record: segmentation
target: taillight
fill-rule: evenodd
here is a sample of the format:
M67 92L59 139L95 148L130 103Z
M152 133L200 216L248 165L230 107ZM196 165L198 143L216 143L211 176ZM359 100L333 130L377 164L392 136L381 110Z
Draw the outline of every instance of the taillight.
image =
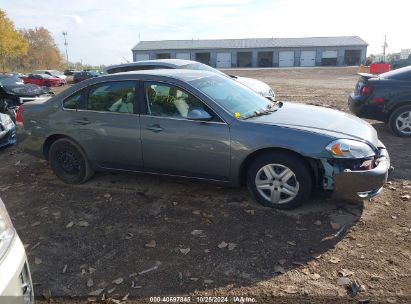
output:
M370 92L370 88L367 86L363 86L360 90L361 95L368 95Z
M372 100L373 102L378 103L383 103L385 101L384 98L378 97L373 97Z
M16 125L18 125L22 126L23 124L23 105L21 105L17 108L16 117Z

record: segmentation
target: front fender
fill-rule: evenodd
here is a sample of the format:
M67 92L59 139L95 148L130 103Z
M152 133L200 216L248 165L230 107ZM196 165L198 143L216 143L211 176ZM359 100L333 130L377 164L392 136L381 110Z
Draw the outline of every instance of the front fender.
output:
M318 159L329 157L329 155L325 148L335 137L333 137L303 130L296 129L271 125L246 124L240 121L236 121L230 126L231 146L231 161L230 178L236 186L241 183L241 173L243 169L244 162L252 156L261 151L269 149L279 149L291 151L300 155L305 158ZM267 131L262 132L261 128L263 128Z

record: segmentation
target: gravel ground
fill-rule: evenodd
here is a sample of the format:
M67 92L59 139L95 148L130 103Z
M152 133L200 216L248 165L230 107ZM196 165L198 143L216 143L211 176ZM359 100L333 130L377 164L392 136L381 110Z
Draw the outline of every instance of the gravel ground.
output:
M395 138L382 123L372 122L390 153L395 170L381 195L374 199L358 203L335 201L317 192L302 208L287 212L268 209L256 204L245 189L226 188L213 184L160 177L121 173L117 174L101 173L82 186L65 185L55 178L46 162L24 154L16 146L0 150L1 185L0 195L8 208L16 228L26 248L38 301L65 302L87 302L87 298L107 301L120 300L128 294L129 302L143 302L183 300L190 296L190 302L226 302L232 302L241 296L252 302L265 303L362 302L411 303L411 245L410 200L400 198L411 193L410 139ZM294 69L231 70L227 73L261 79L272 86L280 100L319 104L347 111L346 101L357 80L356 68L303 68ZM354 282L351 289L340 285Z

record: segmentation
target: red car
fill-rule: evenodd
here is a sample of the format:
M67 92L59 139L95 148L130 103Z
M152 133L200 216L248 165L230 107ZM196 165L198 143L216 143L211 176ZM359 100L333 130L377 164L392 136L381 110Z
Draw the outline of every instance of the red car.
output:
M37 84L35 85L51 87L62 86L65 84L65 80L61 78L52 76L45 74L30 74L25 77L22 77L24 83Z

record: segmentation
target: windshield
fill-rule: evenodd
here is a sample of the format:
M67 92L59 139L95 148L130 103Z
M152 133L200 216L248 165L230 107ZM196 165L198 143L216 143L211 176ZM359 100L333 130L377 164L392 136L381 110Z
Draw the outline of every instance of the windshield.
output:
M200 63L194 63L185 65L179 67L180 69L199 70L207 71L218 74L224 76L228 76L222 72L207 65Z
M64 75L62 73L56 70L52 70L48 72L53 76L59 76Z
M227 77L222 77L216 75L190 81L189 83L193 86L216 102L219 105L236 118L247 118L255 115L256 112L264 111L271 107L274 103L265 98L239 83Z

